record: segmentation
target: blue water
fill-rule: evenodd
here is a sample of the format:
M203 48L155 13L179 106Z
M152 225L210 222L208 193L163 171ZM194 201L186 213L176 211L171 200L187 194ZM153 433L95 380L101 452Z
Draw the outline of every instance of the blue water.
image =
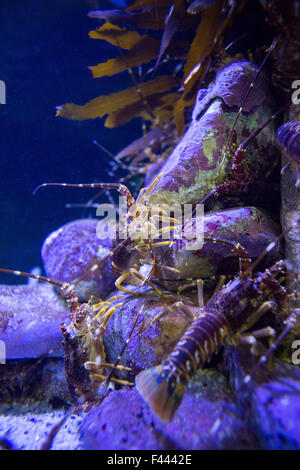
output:
M55 117L56 106L68 102L82 104L97 96L115 91L132 84L127 73L108 79L93 79L87 66L96 64L117 53L114 48L102 41L93 40L88 37L88 32L100 25L97 21L87 17L87 12L101 4L101 8L116 8L115 2L88 0L53 0L45 2L38 0L0 0L0 55L1 59L0 78L6 85L6 104L0 104L0 123L1 127L0 182L1 191L0 206L1 227L0 236L0 267L29 271L34 266L41 266L40 248L45 237L53 230L69 221L89 214L95 217L95 212L85 212L79 209L65 209L65 203L86 202L93 194L92 190L69 190L61 188L44 189L34 197L31 192L40 183L50 181L82 183L100 181L110 181L108 159L92 142L97 139L112 152L116 153L132 140L141 134L141 127L138 120L114 130L104 128L104 119L77 122ZM0 283L15 283L21 281L12 276L0 275Z

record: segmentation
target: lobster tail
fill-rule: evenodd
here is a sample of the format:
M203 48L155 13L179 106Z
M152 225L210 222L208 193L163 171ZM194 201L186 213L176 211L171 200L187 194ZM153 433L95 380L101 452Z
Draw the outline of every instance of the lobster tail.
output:
M171 421L182 400L184 392L184 386L176 381L176 377L168 375L168 372L164 371L161 365L159 366L150 368L138 374L136 378L136 388L143 398L148 404L154 413L159 417L161 421Z

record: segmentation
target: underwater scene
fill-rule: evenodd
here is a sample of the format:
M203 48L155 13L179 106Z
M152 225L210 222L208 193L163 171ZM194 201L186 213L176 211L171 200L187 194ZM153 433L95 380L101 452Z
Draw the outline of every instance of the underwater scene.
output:
M190 464L186 451L207 450L300 450L300 441L300 23L300 1L294 0L61 0L2 0L0 6L1 67L0 72L1 167L0 298L0 450L70 450L161 451L160 464ZM116 455L105 463L143 466L140 459L126 461Z

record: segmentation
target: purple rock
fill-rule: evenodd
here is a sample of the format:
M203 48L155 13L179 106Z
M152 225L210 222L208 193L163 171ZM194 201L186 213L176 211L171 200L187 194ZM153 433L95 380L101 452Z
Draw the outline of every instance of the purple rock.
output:
M190 242L185 238L177 240L164 256L166 265L178 269L180 273L165 272L169 280L162 283L168 289L175 290L189 279L204 279L223 274L236 274L239 270L239 254L233 249L236 244L240 243L252 260L261 255L266 247L272 242L276 241L280 233L280 229L266 213L254 207L242 207L205 213L203 222L204 236L222 241L228 241L234 244L228 245L205 240L202 249L192 248L194 241L188 232L186 237L192 240ZM263 266L270 266L280 255L280 247L278 243L271 252L266 254L262 262ZM158 258L163 255L165 248L161 248L157 253ZM183 279L177 283L176 279Z
M261 448L273 450L300 450L300 372L299 367L289 365L276 360L275 365L271 372L261 371L260 376L251 376L251 381L245 384L244 379L259 359L251 355L247 347L241 347L228 351L227 358L227 363L230 374L230 383L235 391L240 412L244 415L260 443Z
M252 434L238 417L236 413L236 408L226 387L225 377L214 371L202 371L196 375L187 390L180 408L171 423L166 424L162 423L153 415L136 390L125 390L113 392L105 398L101 405L91 410L84 420L81 430L84 444L86 449L94 450L99 449L137 450L174 449L230 449L255 448L256 444Z
M46 354L62 356L61 341L62 337L60 327L61 323L65 321L69 315L69 310L63 301L59 300L53 287L49 285L39 284L34 286L25 285L9 286L4 285L0 287L0 340L4 342L6 351L6 359L34 358Z
M198 93L195 107L193 113L193 119L198 119L200 114L206 109L208 105L214 98L218 97L223 99L228 107L240 106L254 76L258 69L245 60L240 62L234 62L219 69L213 83L206 89L200 89ZM267 90L265 73L260 73L254 86L251 90L243 107L245 112L250 113L253 108L262 104L266 97Z
M57 230L51 233L45 240L43 244L41 253L47 275L52 279L64 282L71 282L77 279L86 273L87 269L95 262L105 257L110 251L112 240L108 238L103 240L97 239L96 230L99 220L93 219L79 219L66 224ZM105 296L113 289L115 277L107 262L102 266L79 283L76 289L76 293L81 300L88 300L92 295L99 296Z
M258 388L254 399L256 403L253 403L253 412L255 415L255 421L261 437L263 447L275 450L300 450L300 374L297 380L290 378L285 378L283 383L272 381L262 387Z
M109 396L105 398L101 405L91 410L85 418L81 429L81 433L84 443L85 448L89 450L113 450L111 449L122 450L126 449L139 450L165 448L162 444L163 436L151 430L152 424L152 418L150 413L136 391L123 390L118 392L112 392Z

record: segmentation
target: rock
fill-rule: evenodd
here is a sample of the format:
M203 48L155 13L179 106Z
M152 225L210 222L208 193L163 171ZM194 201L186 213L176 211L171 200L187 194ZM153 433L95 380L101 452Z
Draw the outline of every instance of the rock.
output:
M45 240L42 247L41 253L47 275L52 279L64 282L71 282L77 279L86 273L87 269L95 262L105 257L110 251L112 240L108 238L103 240L97 238L96 230L99 220L93 219L79 219L66 224L57 230L51 233ZM101 267L81 281L76 288L76 293L82 301L88 301L92 295L99 296L105 296L113 289L115 277L107 261Z
M101 405L91 410L85 418L81 430L81 438L83 441L85 449L90 450L143 450L147 449L149 450L166 448L166 443L162 444L164 438L157 433L153 425L153 420L146 406L140 398L137 391L122 390L122 391L112 392L109 396L105 398ZM171 442L171 448L174 448Z
M197 98L197 106L195 106L193 113L193 119L199 119L199 114L203 113L211 101L217 97L221 97L228 107L237 107L241 104L253 78L253 73L257 72L257 68L253 67L250 62L234 62L219 69L216 75L214 82L206 89L200 89ZM266 98L267 88L266 77L262 71L258 77L255 86L249 94L246 101L243 106L245 112L250 113L255 106L260 106Z
M63 403L71 403L72 399L67 382L66 377L64 365L64 360L61 358L47 358L42 368L41 381L39 389L39 399L44 401L48 401L53 408L57 408L61 407Z
M255 439L238 416L236 408L227 389L225 378L217 372L208 370L199 372L191 382L187 389L181 406L171 423L161 423L150 411L135 389L118 391L113 392L105 398L101 405L91 410L85 418L81 430L81 436L85 448L91 450L100 450L104 449L117 450L155 450L186 449L190 450L201 449L245 449L256 448Z
M300 450L300 376L299 374L298 380L286 378L284 383L273 381L269 383L264 387L259 387L255 398L256 406L253 402L253 410L254 414L253 421L258 425L256 429L261 438L263 448L274 450Z
M279 361L275 361L275 367L269 375L263 374L259 377L253 377L249 383L245 384L244 379L258 359L253 359L247 348L241 347L227 351L227 364L230 371L230 382L235 392L240 411L245 417L260 443L261 448L272 450L300 450L300 371L298 367L285 364Z
M160 363L175 346L192 320L193 308L191 307L189 313L190 317L178 305L177 309L175 303L180 300L180 297L168 296L162 297L151 290L137 296L124 296L124 304L116 310L109 322L105 334L103 334L103 340L105 348L106 356L108 362L115 362L122 348L132 329L137 316L143 305L143 310L137 323L130 340L121 359L121 364L132 368L132 373L119 374L124 378L133 380L134 375L143 369ZM165 313L161 318L152 325L151 322L156 316ZM195 314L197 310L197 304L194 307Z
M272 242L276 241L280 233L280 229L265 212L253 207L242 207L205 213L203 220L203 229L204 237L209 237L216 240L232 241L232 245L211 242L204 239L204 244L202 248L194 247L194 240L188 231L184 233L182 238L175 241L174 245L165 251L165 247L156 250L158 260L162 255L167 266L175 268L181 272L162 271L161 277L163 286L170 290L176 290L185 282L189 283L188 279L201 279L206 280L215 276L231 274L235 275L239 270L239 254L233 249L239 242L252 260L261 255L266 247ZM261 269L271 265L280 257L280 247L277 243L273 250L264 257L259 267ZM197 220L193 219L193 228ZM163 281L165 276L167 280Z
M64 301L59 300L53 287L49 285L42 284L38 284L34 286L24 285L18 285L14 286L4 285L0 286L0 340L4 342L5 346L6 359L34 358L46 354L62 356L61 341L62 337L60 327L61 323L65 321L69 315L69 310Z
M237 107L240 106L256 71L249 62L235 62L220 69L214 82L206 89L199 90L190 126L179 143L175 148L162 168L163 175L158 182L152 192L149 199L149 204L173 204L198 203L217 185L229 179L232 162L232 151L227 146L230 133L237 114ZM249 167L247 171L255 176L252 195L255 199L259 194L265 194L265 174L272 166L276 155L274 126L271 124L258 134L247 147L245 159ZM271 100L266 88L266 77L261 73L245 104L244 111L240 116L236 125L234 143L241 144L252 132L260 127L272 114ZM211 208L221 207L224 202L221 197L218 202L213 204Z

